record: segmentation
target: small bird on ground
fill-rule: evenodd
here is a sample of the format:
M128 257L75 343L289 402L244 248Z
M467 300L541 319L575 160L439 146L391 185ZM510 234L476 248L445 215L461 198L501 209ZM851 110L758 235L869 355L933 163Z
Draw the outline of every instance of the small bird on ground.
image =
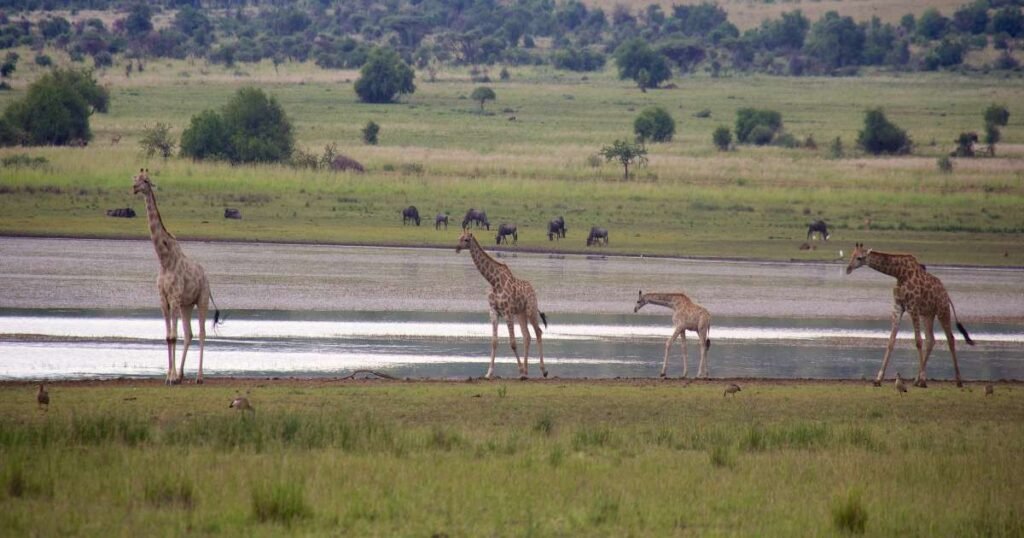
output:
M994 394L994 385L990 383L985 385L985 396L989 396Z
M741 387L736 384L728 384L723 393L723 397L730 394L734 396L736 393L741 391Z
M244 414L246 411L250 412L255 416L255 410L246 397L242 396L237 396L231 403L228 408L233 408L238 410Z
M49 395L43 384L39 384L37 394L37 403L40 409L44 408L48 410L48 408L50 401Z
M901 394L907 392L907 387L899 372L896 373L895 387L896 391Z

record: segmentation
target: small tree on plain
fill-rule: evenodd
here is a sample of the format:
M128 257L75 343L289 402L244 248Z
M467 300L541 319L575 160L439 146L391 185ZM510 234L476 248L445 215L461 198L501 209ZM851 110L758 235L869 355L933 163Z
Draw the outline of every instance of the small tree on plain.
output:
M475 101L479 102L481 112L485 111L484 110L485 101L496 100L496 93L490 88L485 86L475 88L470 97Z
M650 107L643 110L634 121L634 131L638 139L642 141L663 142L671 141L675 131L675 121L664 108L658 107Z
M713 133L713 142L719 151L728 151L732 142L732 135L730 129L724 126L717 127Z
M364 143L370 145L378 145L378 136L380 128L378 124L371 120L367 122L367 123L361 131Z
M612 145L603 147L599 152L608 162L615 160L619 162L624 168L624 180L629 180L629 167L634 164L638 166L645 166L648 161L646 148L641 144L631 143L624 140L615 140Z
M912 142L906 132L888 120L881 109L871 109L865 112L864 129L859 132L858 145L867 152L875 155L882 154L906 154L910 152Z
M995 156L995 145L1001 140L1001 134L999 128L993 123L986 123L985 130L984 143L987 145L990 156Z
M144 153L148 157L158 154L165 159L172 155L176 144L172 138L170 132L170 125L158 122L152 127L144 128L140 144Z
M1009 112L1005 106L996 104L992 104L984 111L984 119L986 124L992 123L998 126L1005 126L1008 124Z
M386 103L394 101L399 96L403 94L410 94L415 91L414 72L401 58L397 52L388 48L375 48L369 54L366 62L361 69L360 77L355 84L355 90L361 101L369 103Z

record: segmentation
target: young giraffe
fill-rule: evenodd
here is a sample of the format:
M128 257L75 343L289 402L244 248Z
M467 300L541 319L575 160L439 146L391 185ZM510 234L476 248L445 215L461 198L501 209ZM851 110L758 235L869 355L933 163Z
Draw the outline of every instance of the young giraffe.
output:
M174 236L166 230L159 212L153 191L153 186L147 170L141 168L139 174L134 177L133 194L143 194L146 202L151 237L160 263L157 285L160 296L161 309L165 320L168 361L167 384L178 384L183 381L186 355L192 339L191 317L193 306L198 309L200 349L199 365L196 383L203 384L203 366L206 316L211 296L208 280L201 265L185 256ZM178 316L182 319L184 341L180 370L176 376L174 363ZM214 325L218 322L219 312L215 310Z
M660 374L662 378L666 377L669 353L673 342L677 337L681 338L683 365L683 378L687 377L688 369L688 356L685 330L691 330L697 332L700 342L700 361L698 369L698 377L709 377L709 370L706 354L710 347L709 331L711 323L711 316L707 310L694 302L683 293L652 293L644 294L641 289L634 312L638 312L644 305L651 304L667 307L673 310L673 323L675 330L666 342L663 366Z
M915 334L915 342L919 357L919 370L914 386L926 387L926 365L935 343L933 324L937 316L946 336L952 357L957 387L963 387L956 354L955 341L950 322L951 309L958 329L969 345L975 345L963 325L959 322L953 304L940 279L927 272L913 255L883 253L867 249L857 242L846 271L847 275L859 267L866 265L882 273L897 278L897 286L893 289L894 303L891 318L891 332L881 366L874 381L874 386L880 386L892 352L902 315L909 311ZM926 345L922 348L921 334L922 322L927 339Z
M495 260L486 253L471 232L464 229L460 237L456 250L457 254L463 249L468 249L476 266L482 275L491 285L492 289L488 296L492 334L490 365L485 376L489 380L493 374L498 335L498 320L500 316L506 319L509 333L510 345L516 357L521 379L528 378L528 357L530 342L528 323L533 325L539 351L539 363L543 377L548 376L543 357L542 332L540 328L540 319L547 328L547 322L545 314L539 311L536 294L530 282L515 277L506 265ZM525 346L522 363L517 350L513 324L518 320L521 327Z

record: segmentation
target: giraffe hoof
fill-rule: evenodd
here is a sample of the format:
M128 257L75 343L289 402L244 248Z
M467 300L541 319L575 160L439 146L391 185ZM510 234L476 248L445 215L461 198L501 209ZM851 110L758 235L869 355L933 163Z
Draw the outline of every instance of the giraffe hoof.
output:
M544 378L547 378L548 377L548 373L547 371L543 371L542 373Z
M666 373L661 373L660 376L660 378L664 380L665 379L667 378Z
M520 381L524 381L528 379L528 376L524 374L521 374L519 378Z
M958 388L963 388L963 384L962 381L957 380L956 384Z
M195 383L198 385L200 385L204 384L204 380L201 378L197 378Z
M927 382L923 380L919 380L915 381L914 386L921 388L927 388Z
M872 383L874 387L881 387L881 381L879 380L874 380Z

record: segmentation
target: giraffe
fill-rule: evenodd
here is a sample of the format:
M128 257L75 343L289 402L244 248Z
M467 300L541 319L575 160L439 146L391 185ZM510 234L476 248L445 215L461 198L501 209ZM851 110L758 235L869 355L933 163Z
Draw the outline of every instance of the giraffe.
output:
M697 332L700 342L700 361L698 369L698 377L709 377L709 369L706 355L711 343L708 335L711 323L711 316L707 310L694 302L683 293L652 293L644 294L641 289L634 311L638 312L643 306L650 304L668 307L673 310L673 323L675 330L666 342L664 358L660 376L665 379L669 354L672 344L677 337L681 339L683 364L683 378L687 377L688 369L688 357L685 331L689 330Z
M891 332L881 367L877 374L873 384L880 386L893 349L900 322L905 311L910 313L915 335L915 342L919 357L919 371L913 385L927 388L926 364L934 346L934 322L937 317L945 332L952 358L957 386L963 387L957 360L954 335L951 328L950 309L956 324L968 345L975 344L957 318L955 308L941 281L925 269L913 255L877 252L866 248L861 243L857 243L846 269L847 274L864 265L882 273L897 278L897 284L893 291L894 302L891 318ZM926 345L922 346L921 332L922 324L927 338Z
M203 384L203 364L205 337L205 322L211 295L209 284L202 266L185 255L174 236L166 229L160 215L147 169L142 169L134 178L133 193L144 195L146 203L151 236L160 265L157 281L161 308L165 322L168 359L167 384L178 384L183 381L186 355L192 339L191 316L194 306L198 311L200 349L198 373L196 379L197 384ZM180 368L176 376L174 363L178 319L180 315L182 322L184 341ZM219 321L219 311L215 309L214 326Z
M481 274L493 287L488 295L490 320L492 325L491 358L485 378L490 379L493 374L498 337L498 318L506 318L511 348L516 357L521 379L528 378L528 357L530 342L528 323L533 325L539 351L539 364L543 377L548 376L543 357L542 332L540 328L540 320L547 328L547 320L545 314L539 311L536 292L530 283L514 276L508 266L495 260L485 252L472 233L464 229L459 239L456 249L456 254L467 248L475 264ZM520 324L525 346L522 363L517 350L514 326L516 320Z

